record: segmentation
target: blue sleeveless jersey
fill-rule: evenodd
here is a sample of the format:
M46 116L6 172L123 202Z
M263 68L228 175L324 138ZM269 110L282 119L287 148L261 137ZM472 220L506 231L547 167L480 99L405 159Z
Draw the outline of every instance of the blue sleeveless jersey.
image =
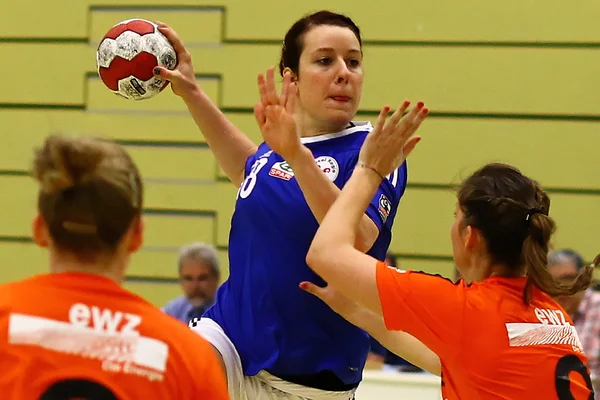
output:
M246 162L245 179L240 187L231 224L229 243L230 277L218 290L215 304L204 314L219 324L234 344L241 358L244 373L251 376L264 369L278 375L294 375L315 374L324 370L332 370L346 385L360 382L370 343L369 336L362 330L350 324L317 298L299 288L299 282L307 280L323 286L323 280L310 270L305 259L312 240L318 228L318 224L305 199L291 169L284 159L263 143ZM311 150L317 163L328 177L341 188L350 177L357 162L361 145L372 127L370 123L354 123L350 128L337 133L302 139L303 143ZM369 254L383 261L391 240L391 229L399 201L406 187L407 175L405 164L382 182L367 211L368 216L378 225L380 233Z

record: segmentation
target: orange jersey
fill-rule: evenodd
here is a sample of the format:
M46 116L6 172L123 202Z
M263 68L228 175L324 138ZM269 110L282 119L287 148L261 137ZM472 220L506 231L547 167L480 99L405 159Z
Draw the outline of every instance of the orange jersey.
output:
M539 289L533 287L531 304L528 306L522 301L526 278L491 277L483 281L468 285L461 281L456 284L445 278L417 272L403 272L379 263L377 267L377 282L385 324L388 329L405 331L419 339L440 357L442 372L442 395L445 400L531 399L558 400L585 400L594 399L586 358L571 319L559 305Z
M2 399L123 399L127 400L206 399L224 400L229 398L224 375L211 346L203 339L184 325L106 277L80 273L58 273L41 275L21 281L0 286L0 391Z

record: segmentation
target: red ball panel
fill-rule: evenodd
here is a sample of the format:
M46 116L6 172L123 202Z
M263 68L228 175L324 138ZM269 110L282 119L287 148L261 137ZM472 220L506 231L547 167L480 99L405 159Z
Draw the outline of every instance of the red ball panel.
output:
M128 30L140 34L138 35L143 35L155 32L155 27L150 23L146 21L140 20L134 20L124 24L120 24L113 27L108 32L105 36L107 38L116 39L119 35Z
M117 37L128 29L126 24L119 24L110 29L105 36L105 38L116 39Z
M135 20L127 23L127 26L128 30L135 32L142 36L148 34L155 32L155 26L150 23L146 21L140 20Z
M99 67L99 74L102 80L107 87L114 91L118 91L118 81L132 75L143 81L147 81L153 77L153 68L157 66L158 62L155 56L146 52L142 52L129 61L120 57L115 57L108 68Z

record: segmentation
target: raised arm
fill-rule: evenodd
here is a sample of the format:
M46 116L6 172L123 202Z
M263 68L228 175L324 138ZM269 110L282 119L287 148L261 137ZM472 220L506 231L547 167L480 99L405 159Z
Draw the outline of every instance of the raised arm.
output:
M171 42L177 54L178 62L176 69L171 71L161 67L155 67L155 75L170 81L173 92L182 98L219 164L231 182L239 187L244 178L244 168L247 158L256 152L257 146L245 134L232 124L201 88L197 85L191 56L174 30L165 24L158 23L159 29Z
M265 141L271 149L282 156L289 164L308 204L317 221L321 223L329 209L340 194L340 190L321 170L316 163L311 151L301 143L294 118L294 107L296 96L296 86L292 83L290 72L284 74L281 96L276 93L273 68L269 68L265 77L260 75L258 81L261 101L255 108L255 115ZM355 245L358 249L364 252L369 251L378 236L380 230L370 217L363 213L358 228Z
M354 246L359 226L367 207L384 177L400 166L421 138L412 136L428 113L421 102L406 115L402 117L409 104L406 102L397 109L389 120L384 122L390 107L385 107L379 115L375 128L367 137L361 149L358 167L344 187L340 195L329 210L317 232L307 256L307 264L326 281L340 292L381 316L381 308L375 275L377 260L357 250Z
M302 150L294 157L287 160L294 173L295 177L312 212L320 224L328 211L342 191L325 175L316 163L312 154L309 149L303 146ZM373 245L379 234L379 229L373 220L367 215L364 212L358 226L358 231L355 240L354 247L362 252L367 252Z
M363 167L356 170L327 214L316 235L307 256L307 264L331 286L377 316L383 316L385 328L395 331L403 331L415 337L442 359L460 357L464 330L465 285L455 284L446 278L415 272L397 270L355 249L353 245L361 216L382 179L402 162L415 146L419 138L412 136L427 112L420 104L401 119L402 107L396 111L385 126L383 122L388 109L384 109L378 120L376 127L366 139L359 156L359 164ZM388 345L398 341L407 340L376 333ZM376 330L377 322L371 317L371 329ZM363 313L362 317L369 318L368 314Z

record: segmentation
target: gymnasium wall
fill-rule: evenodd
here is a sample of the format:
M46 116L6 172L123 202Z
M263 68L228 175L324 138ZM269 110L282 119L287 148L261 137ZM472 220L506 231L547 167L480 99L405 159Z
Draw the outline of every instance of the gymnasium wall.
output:
M597 161L600 119L598 66L600 57L597 29L598 3L594 0L581 0L576 7L557 0L486 2L467 0L451 3L435 0L428 2L371 1L367 2L328 1L330 9L351 15L363 30L366 76L360 119L373 119L384 104L396 105L406 98L426 101L432 111L420 131L424 139L409 161L409 188L400 205L391 250L399 256L403 267L453 275L449 235L455 201L452 186L487 161L509 161L540 181L552 196L551 215L558 221L557 246L571 246L590 259L600 250L597 226L600 207L600 178ZM35 211L35 183L28 175L33 150L49 132L96 135L117 139L133 155L145 178L147 235L145 248L132 260L127 286L160 306L180 292L175 279L178 246L196 240L217 244L225 268L228 230L236 189L224 177L180 99L167 90L152 100L136 103L116 97L104 87L95 72L95 48L104 33L118 21L135 17L165 21L181 34L193 57L199 83L233 121L258 143L260 136L250 110L257 99L256 74L277 63L283 36L295 19L324 5L319 1L288 2L264 0L179 0L175 6L164 0L103 1L100 5L89 0L24 0L12 3L0 13L0 76L4 77L0 92L0 243L0 283L47 270L45 254L30 242L30 223Z

